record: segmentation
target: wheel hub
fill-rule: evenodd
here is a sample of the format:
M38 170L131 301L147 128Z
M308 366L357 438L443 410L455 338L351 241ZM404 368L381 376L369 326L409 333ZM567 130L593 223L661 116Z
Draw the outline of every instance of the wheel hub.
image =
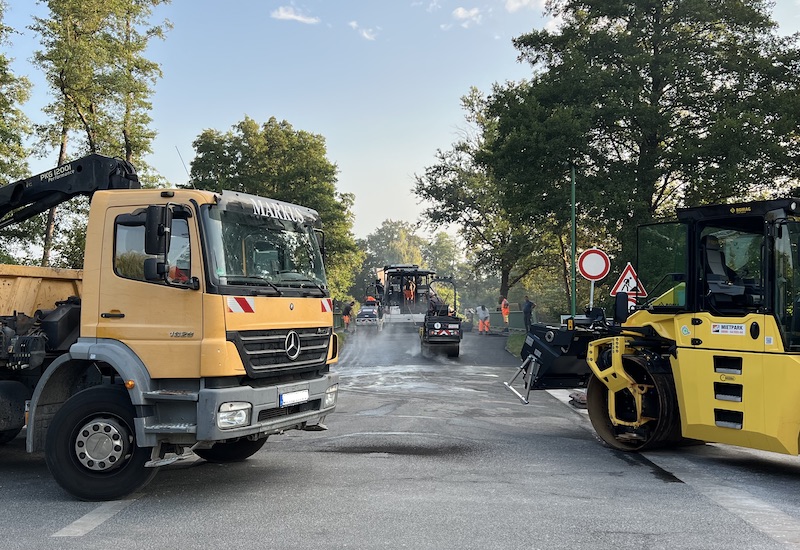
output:
M127 454L128 440L127 430L114 419L98 419L85 424L79 431L75 443L75 453L80 463L89 470L98 471L107 471L121 466L122 458Z

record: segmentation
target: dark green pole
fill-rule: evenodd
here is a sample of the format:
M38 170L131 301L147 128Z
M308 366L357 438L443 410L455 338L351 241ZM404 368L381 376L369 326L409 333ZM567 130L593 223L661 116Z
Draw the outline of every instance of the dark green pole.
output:
M572 266L571 271L572 280L571 297L571 315L574 319L576 315L576 281L577 277L576 272L576 207L575 184L575 167L574 163L570 163L571 181L571 239L572 243L571 254L571 262Z

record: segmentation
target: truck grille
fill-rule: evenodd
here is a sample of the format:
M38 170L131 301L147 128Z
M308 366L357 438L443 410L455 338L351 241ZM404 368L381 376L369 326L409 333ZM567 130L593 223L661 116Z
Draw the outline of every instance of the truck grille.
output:
M227 331L227 340L233 342L236 346L248 375L254 378L294 372L314 370L325 366L331 334L331 327L244 331ZM293 331L297 336L297 341L289 336ZM299 341L299 351L291 347ZM290 349L287 351L287 341Z
M319 410L321 406L321 400L317 399L306 403L281 408L277 408L262 410L258 413L257 421L262 422L293 415L312 410Z

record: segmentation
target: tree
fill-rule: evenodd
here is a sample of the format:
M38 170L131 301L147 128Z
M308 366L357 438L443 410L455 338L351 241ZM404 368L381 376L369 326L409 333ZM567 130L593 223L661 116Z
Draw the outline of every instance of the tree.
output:
M164 39L165 32L172 27L168 21L151 27L148 20L153 8L170 0L135 0L121 2L109 22L111 56L111 65L106 72L103 82L109 95L108 103L116 108L107 111L102 129L106 132L104 149L135 164L140 171L145 165L142 160L143 156L152 152L151 144L157 133L149 127L152 120L149 114L152 105L149 99L153 92L153 86L162 75L160 65L147 59L143 55L151 39L155 38Z
M454 144L450 151L436 151L436 165L428 167L423 175L415 177L415 194L430 205L422 212L422 217L431 228L451 224L459 228L460 235L477 259L476 268L500 273L500 294L507 296L510 289L538 264L538 258L541 254L541 241L536 238L537 227L521 217L513 219L508 209L504 208L501 196L501 187L491 171L486 170L479 162L480 154L494 135L495 121L486 115L486 100L474 87L468 95L462 98L462 104L467 112L467 120L477 125L477 132Z
M43 110L50 116L50 122L37 127L39 149L58 148L58 165L67 162L70 156L71 137L78 131L77 157L92 152L121 157L135 164L146 180L148 168L142 157L151 152L150 145L156 134L149 127L149 98L153 92L152 85L161 74L158 65L146 59L143 54L151 37L162 38L170 23L148 27L152 8L169 0L46 0L50 13L48 18L36 18L31 29L40 35L43 49L35 53L33 60L44 72L55 99ZM60 258L70 264L83 261L79 242L63 241L54 245L57 220L56 207L49 210L43 242L42 265L50 265L53 246L67 252ZM69 205L71 213L66 215L60 235L82 235L83 227L73 228L69 222L83 223L85 216L79 205Z
M218 191L227 190L244 192L310 207L319 212L326 234L327 271L332 295L339 300L346 296L362 258L352 233L354 195L336 191L337 167L327 159L325 141L322 136L295 129L286 121L279 122L273 117L260 126L249 116L225 133L211 129L203 131L193 143L196 155L191 164L191 178L196 188Z
M4 54L0 52L0 179L3 185L12 181L18 180L26 176L28 172L27 156L28 152L23 144L24 140L30 133L29 122L20 107L28 100L30 91L30 82L25 78L14 75L10 67L11 59ZM6 3L0 0L0 45L4 48L10 45L9 36L13 31L2 23L6 7Z
M458 276L458 271L462 262L462 257L457 240L446 232L440 231L435 234L432 240L422 245L422 255L426 266L441 276Z
M10 67L11 59L0 52L0 186L23 178L28 175L27 150L23 142L30 133L29 121L20 107L28 100L31 85L26 78L15 76ZM16 263L18 257L17 250L24 248L24 241L35 222L31 222L24 227L10 227L2 230L0 234L0 263ZM2 23L7 4L0 0L0 45L4 49L10 45L9 37L13 30Z
M800 174L800 93L800 52L797 47L798 37L780 38L761 0L658 0L553 0L547 12L564 20L558 31L537 30L514 40L521 59L530 63L535 72L532 81L503 89L490 98L490 113L499 120L489 156L483 159L501 186L505 205L512 205L520 216L540 217L547 212L565 219L563 163L574 163L579 176L581 214L596 227L609 227L609 238L620 242L620 254L631 260L635 225L672 213L676 207L747 198L785 190Z

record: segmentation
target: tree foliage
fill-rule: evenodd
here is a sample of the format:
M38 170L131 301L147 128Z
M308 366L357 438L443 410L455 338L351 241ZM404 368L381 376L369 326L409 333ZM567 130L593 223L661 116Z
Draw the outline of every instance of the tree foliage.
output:
M30 91L30 84L26 78L15 75L10 66L12 60L4 52L10 45L10 36L14 31L2 23L7 4L0 0L0 65L0 186L22 179L28 175L27 149L24 145L24 140L30 133L30 124L22 109L23 104L27 101ZM0 263L16 263L24 260L23 255L25 251L29 232L34 228L34 221L22 227L10 227L0 231Z
M149 127L152 87L161 75L160 66L143 56L152 38L162 38L171 25L168 21L152 26L149 21L153 8L170 0L47 0L49 18L36 18L31 28L40 35L43 48L35 53L33 61L45 74L55 99L45 109L52 120L39 128L40 146L47 148L58 147L61 155L69 155L66 145L72 132L78 130L79 142L75 149L78 154L97 153L120 157L141 166L141 158L151 152L151 145L156 133ZM68 160L60 156L59 163Z
M513 43L535 71L530 81L496 90L488 112L499 120L490 153L481 159L501 185L505 204L521 217L568 219L564 163L575 163L578 175L577 191L581 222L609 228L608 239L631 261L634 225L673 213L675 207L749 198L783 190L800 174L800 102L800 57L796 37L780 38L767 11L767 4L759 0L634 0L554 0L548 4L548 12L564 21L557 31L537 30L517 38Z
M421 250L424 264L430 269L434 271L441 276L458 276L458 271L462 266L463 256L456 238L443 231L434 234L431 240L423 245Z
M26 78L17 76L12 71L10 67L11 59L0 50L0 184L4 184L26 177L28 170L27 158L28 152L23 144L25 137L31 132L29 122L22 110L22 105L28 100L30 91L30 84ZM5 3L0 0L0 46L3 50L10 46L10 36L13 30L3 24L3 17L6 7Z
M428 204L421 215L428 226L433 228L451 224L457 227L460 235L476 259L475 269L500 273L500 294L507 297L509 289L536 266L542 251L536 225L521 217L514 219L501 197L502 189L492 171L479 164L479 159L494 136L496 121L488 116L485 98L474 88L461 101L467 113L467 121L477 125L477 131L454 144L449 151L436 151L436 164L427 168L424 174L416 176L415 194Z
M155 82L162 75L159 66L143 56L149 41L153 38L163 38L168 22L151 26L149 20L153 8L170 0L45 0L50 12L48 18L35 18L31 29L40 36L42 48L34 54L33 61L45 74L54 100L43 109L50 121L36 127L40 154L52 149L58 149L57 165L92 152L124 158L134 164L146 183L160 180L156 175L151 175L143 157L150 153L155 133L150 127L150 98ZM82 260L82 240L68 237L83 235L85 212L77 205L70 205L57 217L55 208L51 209L44 227L42 265L51 264L50 252L54 248L60 252L52 263L62 266L80 267Z
M286 121L278 121L273 117L261 126L248 116L227 132L209 129L202 132L193 143L196 155L191 165L192 181L196 188L218 191L227 190L243 192L302 205L317 210L323 222L327 257L326 268L333 296L340 300L346 296L362 258L352 233L354 196L336 191L337 167L327 159L325 140L322 136L295 129Z

